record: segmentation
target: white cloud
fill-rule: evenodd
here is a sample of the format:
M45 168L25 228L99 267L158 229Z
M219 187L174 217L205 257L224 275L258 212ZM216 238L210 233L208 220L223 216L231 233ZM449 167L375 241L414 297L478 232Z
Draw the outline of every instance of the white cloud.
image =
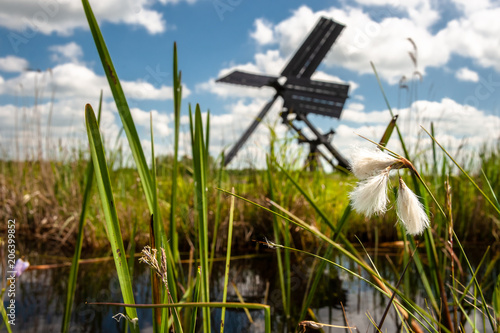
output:
M437 134L437 139L451 151L457 149L465 140L470 151L479 150L483 144L499 139L500 119L499 115L492 115L473 107L460 104L448 98L444 98L440 101L432 101L420 100L415 102L408 108L392 110L399 115L398 122L402 133L410 149L420 146L429 148L430 140L422 131L420 126L430 130L430 124L433 123ZM344 149L348 148L349 142L353 137L347 133L347 128L375 140L379 139L391 119L389 110L364 112L364 105L357 103L351 103L343 114L342 123L337 130L336 140L340 139L340 146Z
M472 6L473 10L464 12L461 16L451 20L438 30L431 29L440 17L439 4L429 0L417 0L405 2L395 2L391 0L357 0L363 6L381 6L377 11L366 7L358 8L347 5L340 9L334 7L315 12L305 5L294 11L290 17L274 25L268 21L264 29L272 31L273 41L278 44L280 58L289 58L299 47L321 16L330 17L346 26L323 62L330 67L338 66L349 69L361 74L373 73L370 62L374 63L380 76L391 84L396 84L402 76L411 77L416 69L424 76L427 68L445 66L453 55L459 55L470 59L484 67L492 67L500 71L500 55L497 51L500 40L500 35L496 33L500 28L500 8L486 2ZM408 54L415 51L408 38L415 42L417 64L416 68ZM457 0L457 6L463 6L465 2ZM256 26L261 25L260 21L255 21ZM257 29L251 34L257 36Z
M428 27L436 23L440 16L438 11L433 6L437 5L429 0L415 0L405 1L383 0L355 0L360 4L368 6L375 6L386 7L378 13L393 15L397 12L405 12L409 18L420 26Z
M39 147L42 148L42 156L48 157L49 152L51 157L64 158L63 154L69 154L72 148L82 148L86 151L88 144L84 119L84 108L86 101L82 99L67 99L53 102L40 103L35 107L21 107L10 104L0 106L0 131L4 136L1 146L9 148L6 153L12 158L31 158L38 155ZM101 125L106 139L115 138L119 132L119 128L115 122L116 109L113 103L103 103L103 111L101 119ZM60 151L58 147L60 143L65 151ZM96 97L93 101L97 101Z
M469 69L465 67L461 67L456 73L455 76L458 80L465 81L477 82L479 81L479 77L478 73Z
M111 94L107 80L105 76L99 76L90 69L81 64L71 63L65 63L43 72L37 72L31 71L22 73L18 76L0 83L0 94L28 96L32 96L38 91L45 89L49 89L54 91L57 98L84 98L91 99L99 97L102 88L106 97L110 97ZM163 100L172 99L172 88L164 85L157 87L148 82L139 80L133 81L120 80L125 93L128 98L142 100ZM187 96L191 93L187 87L183 87L183 95Z
M91 103L97 113L97 101L101 90L103 90L103 109L101 129L108 145L114 145L121 126L118 121L116 105L112 97L107 78L94 72L88 65L79 61L83 56L82 48L73 42L67 44L51 46L52 59L61 63L45 71L35 71L25 70L6 79L0 76L0 95L30 97L22 99L28 103L22 107L10 104L0 106L0 130L2 137L0 148L3 157L12 158L37 158L39 150L45 158L64 158L57 153L59 142L63 142L63 148L67 150L76 149L86 151L88 145L84 120L84 107L86 103ZM133 118L140 134L149 137L150 129L150 113L153 114L153 129L161 152L166 150L162 142L171 136L169 116L163 111L153 110L148 111L141 108L142 100L163 100L172 99L172 87L161 85L163 72L158 67L154 70L146 68L144 80L120 80L128 101ZM14 61L8 58L0 58L0 63L9 68L20 67L28 64L19 58L12 57ZM183 85L183 96L190 96L190 90ZM37 105L28 105L34 96ZM152 78L156 85L146 81ZM12 61L17 65L11 66Z
M0 71L9 72L22 72L22 71L27 69L29 64L27 60L19 57L13 56L8 56L0 58Z
M498 51L498 45L500 45L500 35L496 32L500 31L500 20L497 19L500 17L500 7L479 10L470 13L466 16L449 21L446 27L435 36L445 41L450 51L464 57L470 58L483 67L493 67L500 73L500 55Z
M170 131L168 127L169 121L169 117L167 114L156 111L158 110L144 111L138 108L131 108L131 112L136 125L141 126L149 130L150 126L150 117L152 114L153 120L153 128L155 137L164 137L170 134Z
M73 148L87 150L88 142L85 124L84 107L87 102L91 102L95 113L97 114L97 97L90 101L83 98L57 99L53 104L50 102L40 103L35 107L21 107L10 104L0 106L0 133L2 133L2 141L0 145L2 152L2 157L19 158L24 158L36 156L40 145L42 149L42 156L55 158L59 150L58 144L62 143L62 147L65 151L69 151ZM153 128L155 136L155 143L160 143L171 134L168 127L170 123L169 116L165 111L152 110L148 111L137 108L131 108L132 117L141 137L150 138L150 112L153 116ZM119 117L113 100L103 102L100 128L108 149L116 149L114 145L120 131L121 124L117 121ZM125 153L127 156L128 144L124 141ZM157 152L161 152L160 148Z
M374 62L381 76L391 83L397 83L402 75L411 76L415 69L408 53L413 47L407 39L411 37L419 48L419 68L424 73L427 66L439 66L445 64L449 58L449 52L442 41L432 37L423 24L416 23L409 18L387 17L378 22L370 17L369 13L357 8L347 7L343 9L332 8L322 11L314 12L305 5L294 11L291 17L277 24L274 28L282 54L291 54L297 49L322 15L347 25L324 60L325 65L332 67L337 66L347 68L362 74L373 72L369 61Z
M257 19L254 23L255 27L255 31L254 31L249 35L254 39L255 39L258 44L262 45L266 45L272 43L274 40L274 36L272 28L272 26L270 23L263 19Z
M83 51L79 44L78 46L75 42L71 42L63 45L54 45L49 47L49 50L52 52L51 59L56 62L69 62L78 63L83 55Z
M0 26L13 30L8 35L8 39L14 44L22 43L24 39L29 39L38 33L46 34L57 33L63 35L71 35L74 29L82 28L87 29L88 25L81 2L70 0L47 0L43 1L27 0L3 0L0 15ZM151 9L153 2L148 0L115 0L99 1L89 0L98 22L123 23L144 28L151 34L164 32L167 26L162 14L155 10ZM176 3L180 1L160 1L164 3ZM186 0L191 4L194 0Z
M489 0L478 0L474 1L462 0L453 0L452 3L454 3L456 7L462 11L464 13L468 13L475 12L479 10L483 10L488 8L492 5Z

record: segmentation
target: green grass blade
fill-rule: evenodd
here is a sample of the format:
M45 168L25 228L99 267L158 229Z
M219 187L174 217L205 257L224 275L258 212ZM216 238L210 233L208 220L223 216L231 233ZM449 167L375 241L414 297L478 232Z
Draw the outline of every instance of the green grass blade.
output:
M486 259L489 251L490 247L488 246L480 261L477 265L475 270L472 276L471 277L470 282L463 288L462 295L458 301L462 303L468 294L469 290L475 283L476 279L481 267ZM466 258L467 258L465 252L461 254Z
M94 178L94 170L92 161L89 161L86 173L86 182L82 202L82 207L79 220L77 237L75 247L75 252L73 257L68 280L68 288L67 290L65 307L63 317L63 322L61 328L61 332L68 332L69 328L74 297L77 281L78 272L83 240L83 229L85 225L86 217L90 199ZM101 115L102 105L102 98L103 94L101 90L99 102L98 117L98 124L99 124Z
M198 267L197 275L193 297L194 302L198 302L200 301L201 291L200 293L201 286L200 288L201 280L201 274L200 267ZM195 307L192 312L191 314L190 327L190 333L194 333L196 332L197 312L197 308Z
M180 125L180 119L182 95L181 74L178 70L177 46L174 42L173 67L174 76L173 83L174 115L174 156L172 168L171 206L170 211L170 227L169 231L170 237L170 245L172 253L177 261L179 257L178 246L178 238L176 222L177 196L178 157Z
M157 192L156 167L154 148L154 141L153 120L152 113L150 113L150 126L151 148L152 165L151 176L153 187L153 212L151 216L150 235L151 248L159 249L158 248L157 244L161 244L160 236L161 230L160 226L161 222L159 215ZM156 274L151 270L151 275L153 302L155 304L160 304L162 299L161 294L161 287L160 280ZM160 332L160 328L162 324L162 321L168 321L168 316L165 309L163 315L161 309L154 309L153 314L153 331L156 333Z
M283 307L287 320L290 316L290 310L288 307L285 284L284 268L282 262L281 249L276 249L278 268L279 277L282 299ZM272 178L271 174L272 162L269 156L267 159L267 171L269 187L269 195L271 200L275 201L274 194ZM279 237L279 232L280 230L277 217L273 213L273 233L275 242L280 242ZM274 206L271 208L274 210Z
M154 210L153 215L153 225L154 235L150 238L154 239L155 245L161 243L165 244L165 241L161 242L165 238L165 234L160 212L158 202L157 192L156 163L154 149L153 120L151 113L150 117L151 137L152 169L153 193ZM170 302L169 293L172 298L173 302L177 302L176 281L174 274L174 264L173 262L175 259L168 244L164 247L162 247L168 255L167 268L168 289L163 285L163 302ZM162 309L161 319L162 323L157 323L156 328L159 332L161 327L161 332L167 332L169 319L168 314L168 309ZM183 332L178 312L175 309L172 314L175 331L180 333ZM161 299L161 295L159 295L157 299ZM155 248L159 248L156 245Z
M437 176L438 174L437 168L438 166L436 150L436 145L434 141L432 141L432 146L433 166L433 170L432 170L434 174L435 175ZM434 122L431 122L431 132L434 137L435 135ZM435 178L437 179L437 177Z
M387 127L379 143L380 146L385 147L387 144L391 136L396 125L396 122L398 118L398 115L395 115L390 122Z
M1 292L0 293L0 311L3 319L3 323L5 326L8 333L12 333L11 326L9 321L9 317L7 315L6 309L5 309L3 301L4 294L5 292L5 288L2 288ZM0 243L0 245L1 245L3 246L4 245ZM3 327L1 326L0 326L1 329Z
M332 231L335 232L335 227L328 217L326 215L316 204L310 197L287 171L281 166L277 163L275 163L278 167L285 175L288 179L299 191L320 216L322 218L323 222L325 222Z
M500 319L500 275L498 275L497 280L495 283L495 286L493 294L493 299L492 303L493 307L497 320L497 326Z
M472 276L473 281L479 292L481 298L483 310L486 314L491 326L492 330L495 332L497 328L495 324L495 322L489 310L480 285L476 278L474 270L467 257L459 239L453 230L453 236L460 249L460 250Z
M98 53L111 90L131 149L132 154L135 160L150 212L154 212L153 191L153 187L149 169L133 119L120 82L103 37L88 0L81 0ZM161 246L166 246L166 244L161 244Z
M201 268L201 298L202 302L210 302L209 291L209 269L208 258L209 254L208 245L208 212L206 172L206 147L204 142L202 116L199 105L196 105L195 112L194 130L193 149L193 164L195 184L196 208L198 217L199 252ZM205 333L210 333L210 309L204 306L203 311L203 327Z
M324 256L317 255L306 251L293 248L288 248L292 251L308 255L320 260L328 264L332 265L365 282L387 297L391 296L387 291L383 289L373 282L367 279L355 272L333 261L328 259ZM426 311L406 300L411 309L422 316L423 320L428 324L430 324L427 318L423 315ZM425 327L421 321L397 300L393 300L396 303L409 313L411 317L415 319L419 324ZM285 246L272 243L274 244L270 244L276 248L284 248ZM394 292L404 299L404 297L395 287Z
M132 304L135 303L132 288L128 267L119 224L108 171L105 156L104 149L96 119L91 106L88 103L85 108L85 112L87 131L94 169L104 214L108 238L110 242L124 302ZM132 319L137 318L137 313L135 309L131 308L127 308L127 315ZM139 332L139 327L137 323L131 327L132 332Z
M310 289L305 300L302 305L301 315L300 313L299 321L303 320L305 317L308 309L314 298L315 293L318 287L322 277L322 273L326 267L326 261L321 261L317 269ZM348 205L345 209L341 218L338 223L335 235L333 239L335 243L342 234L343 237L342 230L348 219L352 210L351 205ZM333 253L333 246L329 245L325 253L325 258L329 259Z
M218 190L216 200L216 208L214 225L210 256L210 273L211 275L213 265L213 261L215 254L215 249L218 232L220 224L221 213L221 192ZM222 184L222 180L224 172L224 161L225 159L224 152L222 152L221 157L218 174L217 181L217 187L220 188Z
M163 300L164 304L171 302L173 303L177 303L177 292L176 290L177 280L175 276L175 265L172 253L168 245L165 250L167 255L167 276L169 289L164 291ZM183 332L181 321L178 314L178 309L172 311L173 318L173 322L176 332L181 333ZM169 332L168 327L168 312L166 308L162 311L162 332Z
M130 237L129 244L130 244L129 248L128 257L129 255L128 262L129 270L131 278L133 278L134 267L135 263L135 257L136 243L135 238L137 230L138 220L139 219L135 218L134 221L132 233Z
M206 179L208 179L209 165L209 160L208 158L209 154L209 150L210 130L210 111L208 110L207 112L205 130L205 170L206 174L205 175Z
M481 169L481 172L487 184L493 199L493 201L498 209L500 209L500 204L492 186L491 183L488 178L483 169Z
M223 294L223 298L222 302L226 304L227 296L227 291L229 279L230 265L231 252L232 240L233 225L234 207L234 201L235 197L231 195L231 201L229 215L229 223L228 227L226 260L225 267L224 281ZM221 320L220 333L224 333L224 329L225 313L226 309L227 308L223 307L221 313ZM234 194L234 187L232 191Z
M370 63L371 65L378 84L382 94L387 107L392 117L394 118L394 114L391 107L384 90L380 79L377 72L375 65L371 61ZM397 124L395 124L395 127L403 150L406 158L409 159L409 154L407 149L402 135Z
M189 115L190 134L191 142L191 147L193 147L195 146L194 139L195 138L194 133L194 126L192 110L191 105L190 103L188 107ZM193 173L194 175L194 170Z

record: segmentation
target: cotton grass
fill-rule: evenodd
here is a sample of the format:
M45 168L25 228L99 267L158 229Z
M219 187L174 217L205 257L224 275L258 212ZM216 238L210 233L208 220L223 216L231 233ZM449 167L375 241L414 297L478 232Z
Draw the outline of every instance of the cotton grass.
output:
M386 212L389 201L388 194L389 179L390 171L403 168L407 168L412 172L418 174L411 162L404 158L394 153L388 154L378 149L354 148L351 160L350 168L353 173L360 181L354 189L349 195L354 210L368 217ZM399 189L397 199L397 214L400 222L405 228L408 235L420 235L429 225L429 219L421 203L418 198L406 185L400 176L399 181Z
M401 176L399 179L399 189L397 199L397 214L402 225L403 224L408 234L413 235L421 234L429 225L429 219L422 204L417 197L406 185Z
M381 214L385 213L388 200L387 190L389 178L389 169L386 169L379 174L359 182L357 187L349 194L352 204L355 210L369 217L374 214Z
M350 168L353 173L357 178L362 180L380 173L385 169L392 165L396 164L400 161L398 159L387 154L376 148L372 149L358 147L354 147L353 152L351 156Z

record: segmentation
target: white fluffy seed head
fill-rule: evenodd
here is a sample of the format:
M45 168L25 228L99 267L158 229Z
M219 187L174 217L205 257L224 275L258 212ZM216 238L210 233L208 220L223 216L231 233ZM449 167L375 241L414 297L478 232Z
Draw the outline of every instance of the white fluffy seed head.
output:
M399 188L397 200L397 214L401 223L403 224L406 230L408 235L417 235L422 233L430 225L429 219L422 204L417 197L405 184L400 176L399 183Z
M357 187L349 194L352 206L356 211L369 217L374 214L381 214L385 213L388 200L387 190L389 178L389 170L384 170L377 175L368 178L358 183Z
M374 175L378 174L391 165L399 161L398 159L391 156L383 152L377 148L354 147L351 155L350 168L354 175L359 179L365 179Z

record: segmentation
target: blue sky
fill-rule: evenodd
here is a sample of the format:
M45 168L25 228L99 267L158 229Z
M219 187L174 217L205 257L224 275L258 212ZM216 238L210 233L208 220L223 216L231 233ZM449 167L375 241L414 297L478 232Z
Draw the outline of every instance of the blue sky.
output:
M181 151L189 155L187 131L187 104L200 103L202 110L211 110L212 136L211 153L215 155L235 141L273 94L273 90L235 87L214 82L217 77L236 69L277 76L321 16L327 16L347 26L312 78L346 82L352 87L340 121L319 116L310 118L324 131L335 128L334 145L348 157L352 144L366 144L357 137L356 132L377 140L391 119L370 66L370 60L376 65L392 107L400 116L399 122L407 141L415 153L424 152L429 143L419 128L434 122L439 140L453 151L463 144L471 151L483 144L498 142L500 130L500 2L484 0L472 2L463 0L443 1L417 0L402 2L387 0L330 1L168 0L152 1L90 0L127 96L145 149L149 150L149 114L153 112L156 152L166 154L172 151L172 42L177 41L184 88ZM103 133L108 142L114 142L120 128L119 119L79 1L59 0L4 0L0 9L0 132L2 157L21 158L39 151L46 157L56 157L59 141L67 148L86 146L83 110L86 102L96 106L100 89L104 89ZM266 126L260 126L236 160L234 166L261 165L270 138ZM272 124L281 137L286 136L286 128L277 121L281 103L277 102L266 119L266 123ZM291 152L300 152L305 148L292 143ZM409 89L399 88L403 75ZM410 59L409 52L416 54L417 66ZM408 37L418 46L415 51Z

